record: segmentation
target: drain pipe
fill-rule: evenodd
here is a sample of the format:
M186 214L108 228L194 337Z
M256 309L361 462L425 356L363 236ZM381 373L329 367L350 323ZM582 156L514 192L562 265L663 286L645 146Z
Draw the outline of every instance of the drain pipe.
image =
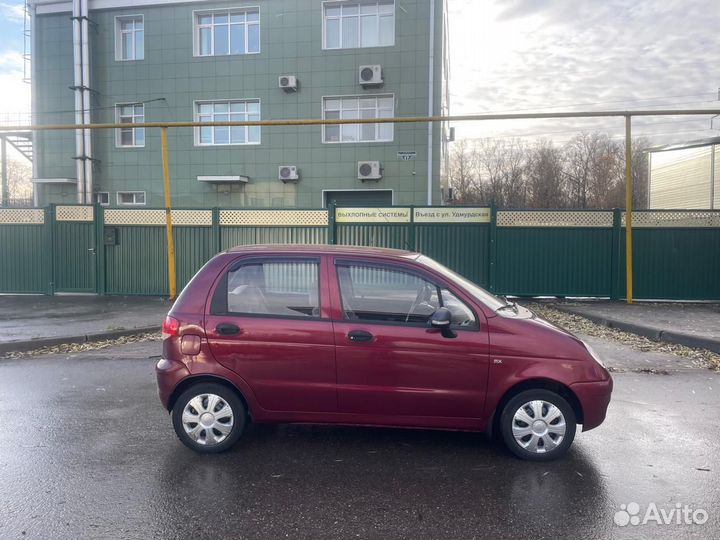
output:
M430 0L430 19L429 23L430 27L429 44L429 73L428 96L428 116L434 116L434 107L435 43L435 0ZM433 122L428 122L427 147L428 147L427 166L427 203L430 207L433 203L433 174L434 170L433 155Z
M91 95L89 37L88 0L80 0L81 6L81 40L83 103L83 124L91 124ZM92 130L86 129L84 132L84 144L85 158L83 162L85 170L84 175L85 184L84 188L85 204L92 204L93 200L93 171L92 148Z
M81 13L80 0L73 0L72 24L73 26L73 39L74 79L73 86L74 90L75 124L80 126L84 123L83 108L82 54L81 37ZM77 185L77 202L82 205L85 200L85 163L84 130L80 128L75 130L75 154Z

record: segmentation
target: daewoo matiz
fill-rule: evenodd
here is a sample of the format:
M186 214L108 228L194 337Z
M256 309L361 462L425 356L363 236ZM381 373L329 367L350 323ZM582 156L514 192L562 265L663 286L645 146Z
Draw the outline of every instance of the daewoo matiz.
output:
M501 436L510 451L522 458L545 461L561 456L570 446L580 423L586 431L603 423L613 387L611 376L591 348L571 334L535 316L531 311L491 294L424 255L398 250L336 246L274 246L237 247L216 255L196 274L176 301L163 325L163 355L156 368L160 399L171 415L174 428L182 443L199 452L219 452L230 448L241 436L248 421L267 423L293 422L371 425L482 431Z

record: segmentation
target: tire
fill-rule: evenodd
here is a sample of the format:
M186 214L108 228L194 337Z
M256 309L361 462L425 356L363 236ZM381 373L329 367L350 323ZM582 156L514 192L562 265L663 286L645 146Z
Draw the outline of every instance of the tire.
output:
M534 461L551 461L564 455L572 444L576 431L577 421L574 411L567 401L557 393L548 390L537 389L522 392L511 399L506 405L501 413L500 424L501 433L506 447L519 458ZM564 431L561 429L564 422Z
M174 429L181 442L191 449L201 453L220 453L232 447L242 435L247 421L247 410L236 392L222 385L214 383L199 383L190 387L179 396L172 409L172 420Z

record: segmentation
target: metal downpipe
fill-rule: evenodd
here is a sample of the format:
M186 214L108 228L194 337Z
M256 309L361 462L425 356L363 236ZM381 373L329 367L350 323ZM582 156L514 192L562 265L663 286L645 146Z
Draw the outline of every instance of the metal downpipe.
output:
M80 7L80 0L73 0L72 24L73 28L73 75L75 122L75 126L81 126L84 122L83 112L82 69L81 30L80 18L81 14ZM75 153L77 186L77 202L83 205L85 198L85 163L84 130L80 128L75 130Z
M88 17L88 0L80 0L81 6L81 45L82 67L83 105L83 124L87 125L91 124L91 91L89 42ZM83 161L84 167L84 204L92 204L93 200L93 176L92 143L92 130L84 129L84 157Z

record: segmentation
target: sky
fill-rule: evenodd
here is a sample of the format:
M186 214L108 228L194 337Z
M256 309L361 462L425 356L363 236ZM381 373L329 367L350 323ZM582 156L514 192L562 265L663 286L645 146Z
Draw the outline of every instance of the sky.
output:
M720 0L450 0L451 114L493 112L548 112L568 110L683 108L720 108ZM456 138L522 136L531 139L541 136L563 143L580 130L607 131L620 139L624 131L624 119L592 119L465 123L456 126ZM693 120L689 117L658 117L633 120L635 134L648 134L657 143L679 142L720 135L720 118L716 119L711 131L709 115Z
M507 112L657 108L720 108L720 0L448 0L450 13L451 113L456 114ZM0 123L17 120L18 113L30 111L29 86L23 82L23 30L22 1L0 0ZM521 137L529 140L544 136L562 144L579 131L606 131L619 139L624 131L623 119L594 119L464 123L456 125L456 138ZM709 115L693 120L687 117L634 119L635 134L647 134L656 143L678 142L720 135L720 118L716 119L711 131Z

